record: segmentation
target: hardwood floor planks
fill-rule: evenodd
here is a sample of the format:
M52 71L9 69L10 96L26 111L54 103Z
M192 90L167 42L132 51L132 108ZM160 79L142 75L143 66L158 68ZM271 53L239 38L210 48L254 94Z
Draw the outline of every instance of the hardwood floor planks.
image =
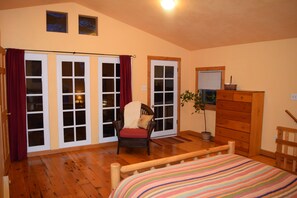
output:
M9 171L9 177L11 181L10 188L10 194L12 198L26 197L40 197L44 198L61 197L65 198L70 197L101 197L105 198L109 196L111 187L110 182L110 164L117 161L123 165L161 158L211 147L216 145L212 142L203 142L194 132L183 132L181 136L192 141L175 144L159 144L163 141L158 141L158 144L151 142L151 156L146 155L146 149L140 148L133 149L121 148L119 156L116 153L116 146L108 146L85 150L68 152L34 157L29 158L20 162L13 162ZM262 157L257 157L256 160L266 160ZM273 163L270 159L265 162Z

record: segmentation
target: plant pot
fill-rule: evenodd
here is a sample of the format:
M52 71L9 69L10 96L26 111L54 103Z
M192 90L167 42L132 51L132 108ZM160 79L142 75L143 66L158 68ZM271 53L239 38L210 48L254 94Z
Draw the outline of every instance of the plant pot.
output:
M211 137L211 133L207 131L202 131L204 132L201 132L203 142L204 141L210 141Z

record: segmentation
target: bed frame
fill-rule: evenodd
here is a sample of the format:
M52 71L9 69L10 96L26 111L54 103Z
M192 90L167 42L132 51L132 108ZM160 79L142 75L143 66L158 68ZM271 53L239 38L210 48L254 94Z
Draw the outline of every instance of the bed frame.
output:
M184 163L186 159L187 160L198 160L198 157L202 158L203 157L208 157L222 154L222 152L230 154L234 154L235 150L235 142L233 141L229 141L227 145L220 146L202 150L187 153L169 157L143 162L138 163L129 165L122 166L118 163L112 163L111 166L111 187L113 191L119 184L122 178L126 177L122 175L137 174L143 170L150 170L158 168L162 168L165 166L169 166L173 164L182 163Z

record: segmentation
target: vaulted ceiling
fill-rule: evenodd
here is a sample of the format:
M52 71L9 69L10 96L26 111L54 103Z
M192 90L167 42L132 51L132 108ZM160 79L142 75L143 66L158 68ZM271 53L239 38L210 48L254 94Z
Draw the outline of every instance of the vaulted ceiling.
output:
M193 50L230 45L290 38L297 37L297 0L177 0L177 5L174 10L170 11L163 10L160 5L160 0L41 0L0 0L0 10L65 2L74 2L82 5L142 30L156 36L189 50Z

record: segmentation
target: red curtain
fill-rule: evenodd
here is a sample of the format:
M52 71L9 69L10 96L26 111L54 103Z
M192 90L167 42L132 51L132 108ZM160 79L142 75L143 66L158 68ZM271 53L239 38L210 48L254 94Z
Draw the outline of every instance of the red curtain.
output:
M131 56L125 55L121 55L120 58L120 109L123 110L125 105L132 101L132 97L131 78Z
M6 60L7 82L7 94L8 112L11 113L8 120L9 130L10 156L12 161L16 161L24 159L27 157L27 148L26 125L26 90L25 79L24 56L24 50L14 49L8 49L6 55Z

